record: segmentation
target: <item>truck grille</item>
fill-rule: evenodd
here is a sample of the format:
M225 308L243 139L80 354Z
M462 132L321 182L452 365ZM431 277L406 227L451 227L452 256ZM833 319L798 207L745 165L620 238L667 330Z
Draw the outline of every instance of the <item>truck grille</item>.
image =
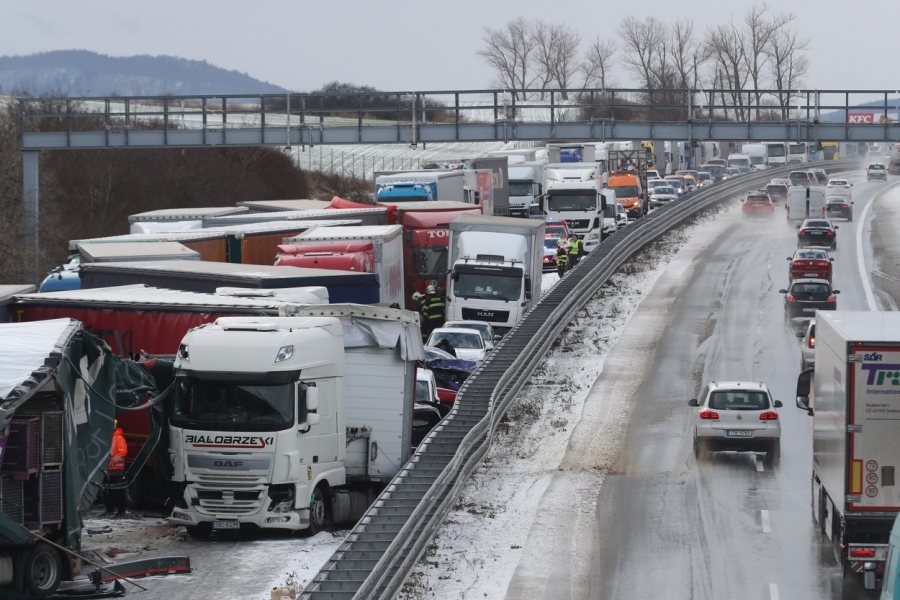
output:
M238 486L251 487L256 485L265 483L265 476L247 475L221 474L199 474L195 476L199 481L205 484L215 485L227 487L230 486Z
M567 219L566 223L569 228L580 229L588 229L590 226L590 219L575 219L571 220Z
M479 320L491 322L497 322L504 323L508 321L509 317L509 311L489 309L463 308L462 313L463 320Z
M198 512L210 515L224 515L235 516L255 514L262 507L265 496L265 486L255 486L251 489L213 489L201 485L196 487L197 498L194 502Z

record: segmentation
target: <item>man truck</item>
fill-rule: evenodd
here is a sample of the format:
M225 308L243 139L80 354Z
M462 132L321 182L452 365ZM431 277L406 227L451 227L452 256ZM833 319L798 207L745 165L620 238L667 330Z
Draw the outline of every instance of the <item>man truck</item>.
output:
M900 508L900 436L898 430L900 409L900 312L817 311L814 368L800 374L797 389L797 406L812 416L813 458L811 484L813 519L819 531L832 543L836 560L845 573L865 571L864 584L869 589L875 588L875 576L883 571L892 526Z
M180 491L168 522L173 526L184 525L191 536L204 537L216 530L284 529L317 533L329 522L338 523L360 518L379 489L392 479L411 456L416 361L425 359L417 315L408 311L368 306L333 305L310 308L307 314L295 317L230 317L193 329L185 336L176 355L173 412L170 422L170 449L174 470L173 481Z
M450 269L447 281L446 320L480 320L490 322L494 329L504 331L512 327L540 300L544 242L546 225L544 220L462 215L450 223Z

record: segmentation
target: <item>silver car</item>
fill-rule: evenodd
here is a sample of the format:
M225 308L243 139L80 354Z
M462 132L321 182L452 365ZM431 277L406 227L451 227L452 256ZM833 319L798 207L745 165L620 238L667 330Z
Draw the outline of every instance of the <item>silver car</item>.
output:
M735 381L719 382L713 381L705 387L699 399L689 400L689 406L697 408L693 437L694 455L699 458L705 451L736 451L765 452L767 463L780 460L780 446L781 428L777 408L782 407L782 402L772 399L767 387L764 383Z
M649 202L650 206L653 208L661 207L678 200L679 196L676 189L671 186L660 186L653 189L650 195Z
M483 361L487 352L481 332L476 329L451 327L449 328L436 328L430 335L426 345L436 347L444 340L448 342L456 354L456 358L473 361Z
M481 334L487 351L493 350L495 343L500 341L501 336L495 333L491 324L487 321L465 320L449 321L444 323L443 328L466 328L478 330Z
M815 319L810 319L805 330L797 333L797 337L801 338L801 372L814 367L815 349Z

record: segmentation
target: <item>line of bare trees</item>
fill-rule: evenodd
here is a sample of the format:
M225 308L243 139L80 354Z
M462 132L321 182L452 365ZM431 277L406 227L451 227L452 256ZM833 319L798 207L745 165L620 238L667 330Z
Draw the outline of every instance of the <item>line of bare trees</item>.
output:
M792 12L773 12L766 3L751 5L740 20L710 27L704 32L695 31L694 23L684 18L668 24L652 16L625 18L618 26L617 39L595 38L585 45L579 32L566 25L518 18L498 29L484 28L483 47L476 52L494 69L494 85L514 90L537 89L532 95L543 98L549 89L609 89L617 85L613 78L614 69L619 66L644 90L653 91L654 103L665 106L688 106L687 90L707 90L703 104L714 104L719 112L716 117L743 121L751 119L786 118L793 91L801 86L810 64L806 54L810 40L802 38L793 27L797 18ZM760 89L774 89L774 94L761 94ZM512 92L516 99L523 98L523 92ZM560 91L561 99L568 99L569 93Z

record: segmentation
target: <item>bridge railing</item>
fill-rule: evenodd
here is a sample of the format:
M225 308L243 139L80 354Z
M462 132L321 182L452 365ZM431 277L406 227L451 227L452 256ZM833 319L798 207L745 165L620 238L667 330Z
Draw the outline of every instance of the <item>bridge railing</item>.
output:
M339 93L304 93L269 95L159 96L56 98L19 98L22 134L48 132L162 131L184 129L207 129L211 130L397 126L406 127L429 124L464 125L478 123L575 123L639 121L653 123L704 121L715 123L813 123L829 113L838 113L838 121L875 126L896 122L900 103L897 90L734 90L700 89L647 90L627 89L486 89L442 91Z

